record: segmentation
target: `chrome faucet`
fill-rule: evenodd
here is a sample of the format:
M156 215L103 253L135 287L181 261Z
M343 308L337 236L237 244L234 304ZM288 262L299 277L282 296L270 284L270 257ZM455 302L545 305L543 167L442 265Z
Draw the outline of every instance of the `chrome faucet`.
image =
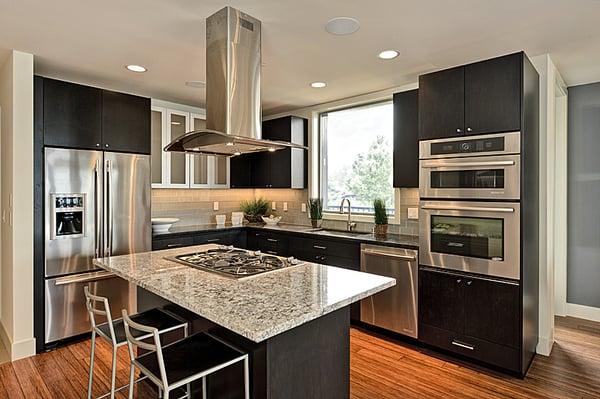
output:
M351 214L352 216L351 209L351 204L349 199L348 198L344 198L341 203L340 206L339 213L342 214L344 213L344 204L347 200L348 206L348 212L347 227L347 231L352 231L356 227L356 223L351 221Z

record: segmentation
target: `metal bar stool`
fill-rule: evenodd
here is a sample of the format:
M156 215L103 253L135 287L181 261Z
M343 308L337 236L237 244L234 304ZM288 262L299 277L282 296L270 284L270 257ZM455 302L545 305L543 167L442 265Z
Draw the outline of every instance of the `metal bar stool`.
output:
M127 341L124 324L122 319L112 319L108 298L91 294L88 286L84 286L84 291L86 299L86 307L88 311L92 328L91 348L88 390L87 398L91 399L92 389L96 334L103 338L112 345L112 359L111 388L109 392L98 397L98 399L109 396L114 399L115 393L127 387L127 385L115 389L117 364L116 357L118 348L125 345ZM179 329L183 329L184 336L188 336L188 327L187 323L169 314L158 309L153 309L133 315L132 319L138 322L151 325L157 330L159 334L165 333ZM136 338L141 340L150 338L153 334L136 334ZM106 317L106 322L99 324L96 323L96 315ZM98 302L103 306L97 307Z
M191 398L190 383L202 378L202 398L206 399L206 376L236 363L243 362L244 370L244 390L246 399L250 399L249 388L249 359L248 354L242 352L223 341L217 339L205 333L197 333L168 345L161 347L159 332L156 328L138 323L128 316L127 311L122 310L131 363L130 370L129 399L133 399L133 391L135 366L162 390L164 399L169 399L170 392L185 385L187 386L187 393L184 397ZM139 333L153 336L153 343L140 341ZM150 351L140 356L136 357L133 350L137 347Z

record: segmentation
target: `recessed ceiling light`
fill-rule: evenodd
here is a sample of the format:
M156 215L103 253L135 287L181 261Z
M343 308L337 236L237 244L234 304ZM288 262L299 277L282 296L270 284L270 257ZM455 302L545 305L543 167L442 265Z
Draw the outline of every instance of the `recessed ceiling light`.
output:
M185 84L186 86L194 88L201 88L206 86L206 82L197 80L193 80L191 81L186 81Z
M337 17L328 21L325 27L326 31L332 34L339 35L346 35L351 34L357 31L360 26L358 20L354 18L350 17Z
M144 72L148 71L147 70L145 67L138 65L130 64L132 65L127 65L126 67L129 71L141 73Z
M314 88L323 88L327 86L328 85L324 82L316 81L318 82L314 82L310 83L310 86Z
M399 52L395 50L385 50L381 52L380 52L378 56L381 59L388 60L396 58L399 54Z

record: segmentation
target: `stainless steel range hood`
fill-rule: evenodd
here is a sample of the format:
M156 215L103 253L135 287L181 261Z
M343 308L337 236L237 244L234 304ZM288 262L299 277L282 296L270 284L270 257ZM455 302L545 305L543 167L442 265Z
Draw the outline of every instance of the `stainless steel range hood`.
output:
M207 113L206 128L190 132L174 140L165 147L165 151L183 152L230 156L263 151L274 151L290 147L301 148L307 147L286 142L263 140L261 130L261 98L260 94L261 78L261 21L230 7L226 7L206 19L206 107Z

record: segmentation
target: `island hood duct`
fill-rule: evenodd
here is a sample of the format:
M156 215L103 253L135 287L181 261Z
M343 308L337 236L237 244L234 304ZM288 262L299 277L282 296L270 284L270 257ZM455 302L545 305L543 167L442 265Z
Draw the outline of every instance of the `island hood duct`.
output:
M165 151L195 153L226 156L232 156L248 153L266 151L274 151L292 147L306 149L306 147L288 142L263 140L261 130L261 98L260 94L261 78L261 21L230 7L226 7L206 19L206 109L207 113L206 128L187 133L175 139L165 147Z

